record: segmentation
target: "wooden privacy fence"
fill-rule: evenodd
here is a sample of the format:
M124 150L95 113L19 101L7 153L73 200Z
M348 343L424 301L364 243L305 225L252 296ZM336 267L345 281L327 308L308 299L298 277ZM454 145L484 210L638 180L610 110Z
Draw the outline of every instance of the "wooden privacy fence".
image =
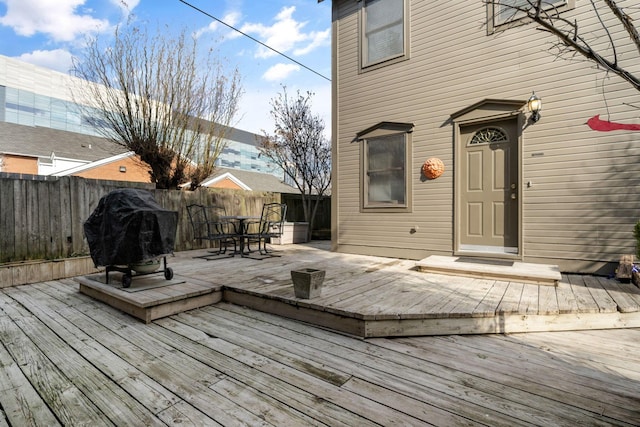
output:
M47 177L33 176L31 180L0 176L0 263L41 259L59 259L89 254L89 248L83 232L83 224L96 207L101 197L118 188L131 187L148 189L165 209L179 211L175 250L179 251L203 248L208 244L194 241L186 209L187 205L193 203L223 205L229 214L260 216L263 202L280 201L280 194L203 188L193 192L172 190L158 190L147 184L113 181L94 180L77 177Z

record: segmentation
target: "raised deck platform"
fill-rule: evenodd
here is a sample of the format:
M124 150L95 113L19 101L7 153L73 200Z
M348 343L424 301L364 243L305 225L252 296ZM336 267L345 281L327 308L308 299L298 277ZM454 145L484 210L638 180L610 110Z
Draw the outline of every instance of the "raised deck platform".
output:
M152 275L134 278L129 288L122 287L119 278L120 273L109 273L110 284L105 284L105 273L76 278L80 285L79 291L133 316L147 323L157 319L193 309L220 302L222 298L222 286L193 279L176 276L171 280L165 280L161 275Z
M313 244L282 246L281 256L259 260L237 257L208 261L195 257L206 251L179 252L172 260L175 277L185 283L132 293L86 278L79 279L83 292L148 322L157 318L220 301L224 301L362 337L505 333L623 328L640 327L640 290L633 284L597 276L562 275L556 286L545 286L517 280L515 276L503 279L438 274L421 272L416 261L336 253L314 242ZM326 277L321 296L311 299L299 299L295 297L289 271L302 268L326 269Z

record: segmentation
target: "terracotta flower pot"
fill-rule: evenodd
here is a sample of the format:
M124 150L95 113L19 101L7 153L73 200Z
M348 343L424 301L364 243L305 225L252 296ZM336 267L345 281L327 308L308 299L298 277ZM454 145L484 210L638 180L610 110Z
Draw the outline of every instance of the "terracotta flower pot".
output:
M294 293L297 298L305 299L314 298L320 296L325 275L325 270L320 270L308 268L297 270L291 270L291 276L294 287Z

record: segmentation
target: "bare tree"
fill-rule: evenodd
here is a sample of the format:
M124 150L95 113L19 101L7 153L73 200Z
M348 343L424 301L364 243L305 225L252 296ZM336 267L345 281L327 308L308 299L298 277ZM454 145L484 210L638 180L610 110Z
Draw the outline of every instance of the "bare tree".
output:
M324 134L324 120L311 112L311 99L313 95L310 91L303 95L298 91L296 98L290 98L284 86L283 92L278 94L271 102L271 114L275 123L275 130L273 134L265 133L259 144L258 148L261 153L282 169L286 175L292 180L301 193L305 221L309 223L308 235L310 239L313 228L314 221L320 201L326 193L331 183L331 147Z
M101 134L139 155L150 167L151 180L159 188L175 188L189 179L193 189L214 171L216 160L226 145L226 137L237 111L241 92L240 77L237 69L227 74L212 49L203 56L195 37L190 37L185 29L174 38L168 28L158 28L155 34L150 34L143 28L132 26L116 28L112 42L105 47L97 37L89 40L81 58L74 63L74 73L83 82L73 90L74 102L88 106L87 116L91 117L93 124Z
M582 16L582 20L594 19L599 23L601 31L595 31L591 28L588 32L583 32L579 21L561 13L556 6L557 2L546 0L485 0L485 3L493 7L494 16L489 18L494 20L497 14L501 14L511 20L533 21L539 25L539 29L550 33L558 38L554 45L558 55L572 57L579 55L593 62L606 71L616 74L640 91L640 78L632 73L629 69L621 64L620 55L620 45L626 37L613 36L622 33L628 36L637 49L638 55L626 63L637 64L640 59L640 35L631 17L627 12L628 8L620 7L615 0L590 0L592 12L591 16ZM602 38L606 38L604 44ZM637 4L633 6L637 9Z

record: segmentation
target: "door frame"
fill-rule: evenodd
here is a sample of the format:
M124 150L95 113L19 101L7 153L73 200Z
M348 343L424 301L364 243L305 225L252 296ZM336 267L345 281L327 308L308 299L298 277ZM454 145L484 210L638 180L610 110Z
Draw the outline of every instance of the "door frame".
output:
M453 198L454 203L453 232L453 251L454 255L488 258L503 258L520 260L524 257L523 244L523 225L522 221L523 193L523 175L522 171L523 155L523 143L522 130L526 119L522 109L526 104L526 100L505 100L485 99L451 115L451 121L453 125L454 179ZM517 253L497 252L464 251L460 249L460 225L462 204L460 187L463 183L464 174L461 170L461 164L460 155L464 153L464 142L461 137L461 126L489 124L498 121L512 119L516 121L517 137L516 143L518 152L515 166L517 170L517 224L516 229L518 234L517 243Z

